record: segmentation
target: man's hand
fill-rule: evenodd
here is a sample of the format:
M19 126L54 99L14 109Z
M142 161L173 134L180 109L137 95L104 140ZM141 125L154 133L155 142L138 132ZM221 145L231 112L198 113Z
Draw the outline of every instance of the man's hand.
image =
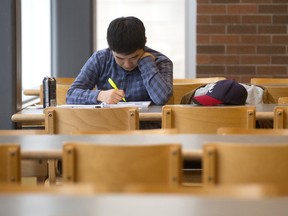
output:
M154 60L155 60L155 56L148 52L143 52L142 57L141 55L140 60L145 57L147 56L151 56L153 59Z
M97 99L99 101L104 102L108 104L116 104L120 101L125 97L125 94L123 90L119 90L111 89L110 90L106 90L100 91L100 92Z

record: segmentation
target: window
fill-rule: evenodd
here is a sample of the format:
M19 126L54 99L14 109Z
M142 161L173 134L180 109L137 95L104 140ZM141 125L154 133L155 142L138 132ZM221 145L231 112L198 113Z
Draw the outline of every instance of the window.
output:
M178 78L185 77L185 0L168 0L162 1L140 0L97 0L96 26L97 38L96 43L97 49L107 48L106 34L107 28L110 22L117 17L126 16L135 16L142 20L146 29L147 43L146 45L151 48L161 52L167 56L173 61L174 69L174 78Z
M22 50L21 54L22 58L22 90L24 89L38 87L42 81L45 76L50 76L51 72L51 50L50 15L50 0L21 0L21 38ZM26 97L22 94L22 100L23 102L32 97Z

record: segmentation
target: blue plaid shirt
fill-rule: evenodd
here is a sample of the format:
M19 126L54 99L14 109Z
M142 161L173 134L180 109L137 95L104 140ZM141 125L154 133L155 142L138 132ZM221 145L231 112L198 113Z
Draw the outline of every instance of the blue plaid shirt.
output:
M126 101L152 101L153 104L162 105L167 102L173 93L173 65L171 60L159 52L158 52L147 47L145 47L145 51L150 53L155 56L155 60L147 55L138 62L138 66L132 72L127 72L116 63L111 50L107 48L96 52L90 57L83 67L73 83L67 93L66 100L67 104L97 104L101 102L97 100L98 95L101 90L108 90L112 88L108 82L108 78L110 78L114 81L118 88L124 90Z

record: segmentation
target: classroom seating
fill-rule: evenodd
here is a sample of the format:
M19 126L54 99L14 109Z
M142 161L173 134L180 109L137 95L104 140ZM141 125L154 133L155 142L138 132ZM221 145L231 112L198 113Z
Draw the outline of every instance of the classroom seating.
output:
M70 87L70 85L68 84L64 84L56 83L56 99L57 105L61 105L66 104L66 95ZM43 85L41 85L40 88L40 94L39 96L40 100L40 104L43 104Z
M21 170L21 174L22 182L25 182L22 180L29 179L30 179L29 182L31 182L31 177L36 179L35 183L44 183L48 176L48 169L47 160L35 159L36 160L28 159L22 159L20 160ZM40 135L47 134L45 130L43 129L21 129L23 130L17 129L10 129L12 130L6 129L8 130L0 130L0 136L11 136L36 135Z
M288 104L288 97L279 97L278 99L278 103L279 105Z
M25 89L23 90L23 94L27 96L37 96L42 97L43 93L43 89L41 84L39 87L40 88L30 89ZM56 84L66 85L70 85L69 86L74 82L75 78L73 77L57 77L56 80ZM42 104L42 101L41 102Z
M223 77L204 77L200 78L174 78L173 81L174 85L176 83L199 83L204 84L213 83L221 80L225 80L227 78Z
M187 105L165 105L162 109L162 128L175 128L181 133L211 133L216 134L219 127L227 126L232 127L255 128L255 106L216 106L210 107Z
M288 78L251 78L250 80L250 84L255 85L287 85L288 83Z
M202 83L173 83L173 95L166 104L180 104L180 102L183 96L187 93L194 90L195 89L199 88L201 86L206 85Z
M288 106L282 106L278 105L280 106L275 106L274 111L273 124L273 128L275 129L279 129L288 128Z
M271 129L251 128L247 129L249 128L230 127L221 127L217 129L217 134L222 135L229 135L233 134L238 135L242 134L261 135L283 135L287 136L288 134L288 129Z
M21 177L20 170L21 172L20 157L20 147L18 144L6 143L1 145L0 146L0 182L3 183L20 183L21 181Z
M209 143L203 146L203 182L205 186L212 185L248 184L255 184L259 183L266 184L287 184L288 178L288 143L284 144L271 143L263 144L236 143L222 142L218 143Z
M142 184L164 184L172 186L176 186L180 184L181 180L181 171L182 167L181 148L181 144L168 144L146 145L138 145L136 142L135 145L106 145L77 142L66 142L63 146L63 182L66 183L72 182L85 183L93 182L93 183L113 185Z
M284 86L278 85L267 85L265 86L264 86L266 90L268 95L267 96L269 101L276 104L277 103L278 103L279 98L282 97L288 97L288 85Z
M132 134L130 135L135 134L177 134L178 132L178 130L173 128L169 129L164 129L160 128L162 129L150 129L132 130L113 130L105 131L101 130L101 131L96 130L92 131L77 131L71 133L73 134L91 134L89 135L96 134Z
M139 115L138 108L132 107L105 108L98 109L96 108L69 108L53 107L49 107L45 109L45 130L50 134L70 134L76 131L89 131L96 130L100 131L119 130L134 130L139 129Z
M266 96L268 97L267 99L273 103L278 103L279 96L280 97L288 97L288 78L252 78L251 77L250 82L252 85L258 85L263 86L266 90L268 95Z

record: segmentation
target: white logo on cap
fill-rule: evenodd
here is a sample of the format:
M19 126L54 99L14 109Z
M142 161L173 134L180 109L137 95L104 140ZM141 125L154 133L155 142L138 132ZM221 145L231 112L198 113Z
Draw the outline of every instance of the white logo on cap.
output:
M213 90L216 84L215 82L214 84L211 84L213 85L209 88L208 92L211 93Z

